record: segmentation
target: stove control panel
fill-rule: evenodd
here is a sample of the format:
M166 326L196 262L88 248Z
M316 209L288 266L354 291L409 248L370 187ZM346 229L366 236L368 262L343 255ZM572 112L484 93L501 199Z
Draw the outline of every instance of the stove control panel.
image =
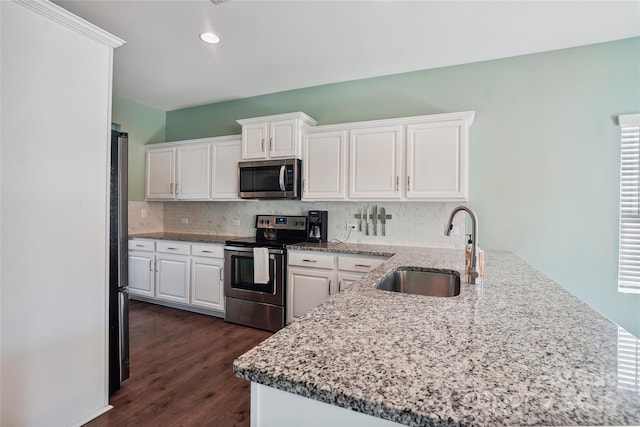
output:
M269 215L256 215L256 229L262 229L273 228L285 230L301 230L305 231L307 226L307 216Z

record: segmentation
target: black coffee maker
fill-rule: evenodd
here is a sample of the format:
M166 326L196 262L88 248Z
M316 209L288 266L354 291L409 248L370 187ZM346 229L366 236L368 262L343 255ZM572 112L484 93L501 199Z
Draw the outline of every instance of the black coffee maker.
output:
M328 219L328 211L322 210L315 210L311 211L308 211L307 226L307 241L312 242L319 243L327 241Z

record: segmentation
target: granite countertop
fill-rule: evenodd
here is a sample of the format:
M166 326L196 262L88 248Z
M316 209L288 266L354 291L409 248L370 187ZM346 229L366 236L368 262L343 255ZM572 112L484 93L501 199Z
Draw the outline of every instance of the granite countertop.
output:
M130 234L128 238L138 238L162 240L166 240L190 242L205 243L224 244L226 240L236 239L246 237L244 236L218 235L183 233L161 232L153 232L149 233L142 233Z
M374 289L375 282L389 270L402 265L462 270L464 258L463 250L354 245L300 244L289 248L377 255L395 255L377 269L235 360L234 371L238 377L299 395L407 425L421 426L468 425L581 425L640 424L640 393L619 388L617 381L617 326L513 254L501 252L486 252L484 285L463 284L459 297L443 298L401 294Z

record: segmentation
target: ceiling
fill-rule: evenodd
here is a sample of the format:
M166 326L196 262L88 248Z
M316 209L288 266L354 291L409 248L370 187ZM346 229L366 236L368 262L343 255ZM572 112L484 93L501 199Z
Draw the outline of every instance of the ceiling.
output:
M218 5L208 0L144 0L130 1L64 0L55 3L126 41L114 54L114 94L166 111L193 106L318 85L526 54L640 36L640 1L397 1L262 1L228 0ZM213 30L222 40L218 45L208 45L200 41L199 33Z

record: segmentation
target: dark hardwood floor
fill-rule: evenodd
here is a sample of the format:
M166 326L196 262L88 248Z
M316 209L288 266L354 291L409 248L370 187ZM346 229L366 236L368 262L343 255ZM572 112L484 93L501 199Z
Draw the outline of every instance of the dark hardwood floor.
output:
M249 382L236 378L232 372L232 363L235 358L271 335L271 333L228 323L221 319L136 301L130 301L130 378L122 383L122 388L111 397L110 402L115 408L84 425L89 427L120 426L250 426L250 399Z

